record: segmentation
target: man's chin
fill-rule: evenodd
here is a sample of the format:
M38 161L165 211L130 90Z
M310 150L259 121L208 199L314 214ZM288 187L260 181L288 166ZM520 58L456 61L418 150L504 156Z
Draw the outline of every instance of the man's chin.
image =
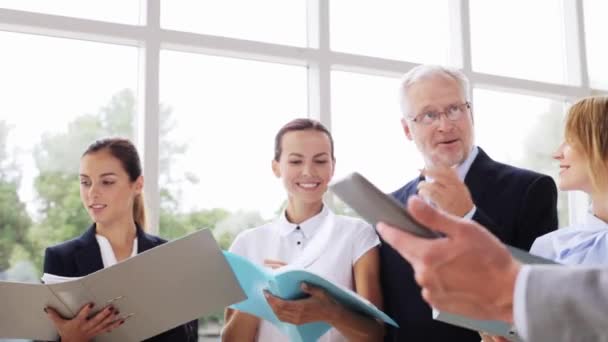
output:
M463 162L465 158L460 154L461 155L441 156L438 158L434 159L434 165L441 167L454 167L459 165Z

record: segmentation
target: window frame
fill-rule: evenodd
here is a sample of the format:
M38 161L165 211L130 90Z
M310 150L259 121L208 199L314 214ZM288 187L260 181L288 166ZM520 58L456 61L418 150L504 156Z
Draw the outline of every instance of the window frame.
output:
M164 49L303 66L308 68L308 116L319 120L331 130L331 71L355 72L379 76L399 77L418 63L337 52L330 50L329 2L324 0L307 0L307 47L298 47L165 29L160 26L160 0L142 0L140 25L132 25L7 9L0 8L0 30L115 44L138 47L140 57L138 100L139 115L135 133L136 143L141 152L146 176L145 193L150 225L156 232L158 228L160 205L158 160L159 156L159 84L160 50ZM469 0L455 0L449 2L450 23L451 33L449 50L449 64L460 68L469 78L473 87L551 98L563 102L572 102L581 97L593 95L607 95L608 91L591 88L588 75L584 29L583 0L560 0L564 9L566 68L567 79L572 85L547 83L476 72L472 71ZM569 197L571 222L581 216L587 208L588 199L571 193Z

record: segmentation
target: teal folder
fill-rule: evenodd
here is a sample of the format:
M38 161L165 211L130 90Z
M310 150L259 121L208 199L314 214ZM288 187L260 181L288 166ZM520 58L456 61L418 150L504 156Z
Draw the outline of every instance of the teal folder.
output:
M315 341L331 328L326 322L316 322L299 325L295 325L279 321L264 297L263 290L267 290L274 295L284 299L293 300L304 298L308 296L299 288L303 282L323 288L337 301L346 307L367 316L372 317L391 325L398 327L395 321L368 301L351 290L336 285L316 274L303 270L294 269L272 270L257 265L243 257L229 252L223 252L247 298L246 300L235 304L230 307L256 316L272 323L293 342L304 342Z

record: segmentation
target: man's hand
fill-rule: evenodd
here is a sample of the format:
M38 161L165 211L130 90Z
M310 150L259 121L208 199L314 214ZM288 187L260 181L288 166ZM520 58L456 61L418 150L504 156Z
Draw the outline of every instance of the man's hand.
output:
M288 264L284 262L279 260L268 259L264 259L264 266L268 267L272 269L277 269L279 268L287 265Z
M383 239L399 252L402 256L410 262L415 272L415 278L422 288L422 297L434 307L444 311L459 314L478 319L497 320L512 322L512 310L515 282L520 266L498 239L477 223L449 215L433 208L415 196L408 200L407 210L418 221L429 228L443 233L447 237L435 239L420 238L406 232L382 223L378 223L378 230Z
M418 184L418 195L433 203L446 212L456 216L463 217L473 209L474 205L471 195L467 187L459 178L455 169L446 167L439 167L431 169L426 169L422 171L423 175L432 177L434 182L429 182L423 181Z

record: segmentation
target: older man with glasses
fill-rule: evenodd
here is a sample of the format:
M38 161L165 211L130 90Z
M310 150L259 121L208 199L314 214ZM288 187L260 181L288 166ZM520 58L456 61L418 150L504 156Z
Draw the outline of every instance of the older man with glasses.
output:
M525 250L529 249L536 237L543 235L557 228L557 191L554 181L549 176L503 164L493 160L479 147L474 144L474 120L471 103L469 82L465 75L457 70L438 66L421 65L410 70L402 79L400 93L403 116L402 125L407 139L413 141L424 158L425 165L421 175L393 193L393 197L404 204L410 196L417 194L434 207L453 215L477 221L503 242ZM423 301L420 287L416 284L412 267L389 244L381 244L381 263L382 281L385 309L399 324L401 328L389 330L385 341L409 341L440 342L453 341L480 341L479 333L432 320L431 308Z

